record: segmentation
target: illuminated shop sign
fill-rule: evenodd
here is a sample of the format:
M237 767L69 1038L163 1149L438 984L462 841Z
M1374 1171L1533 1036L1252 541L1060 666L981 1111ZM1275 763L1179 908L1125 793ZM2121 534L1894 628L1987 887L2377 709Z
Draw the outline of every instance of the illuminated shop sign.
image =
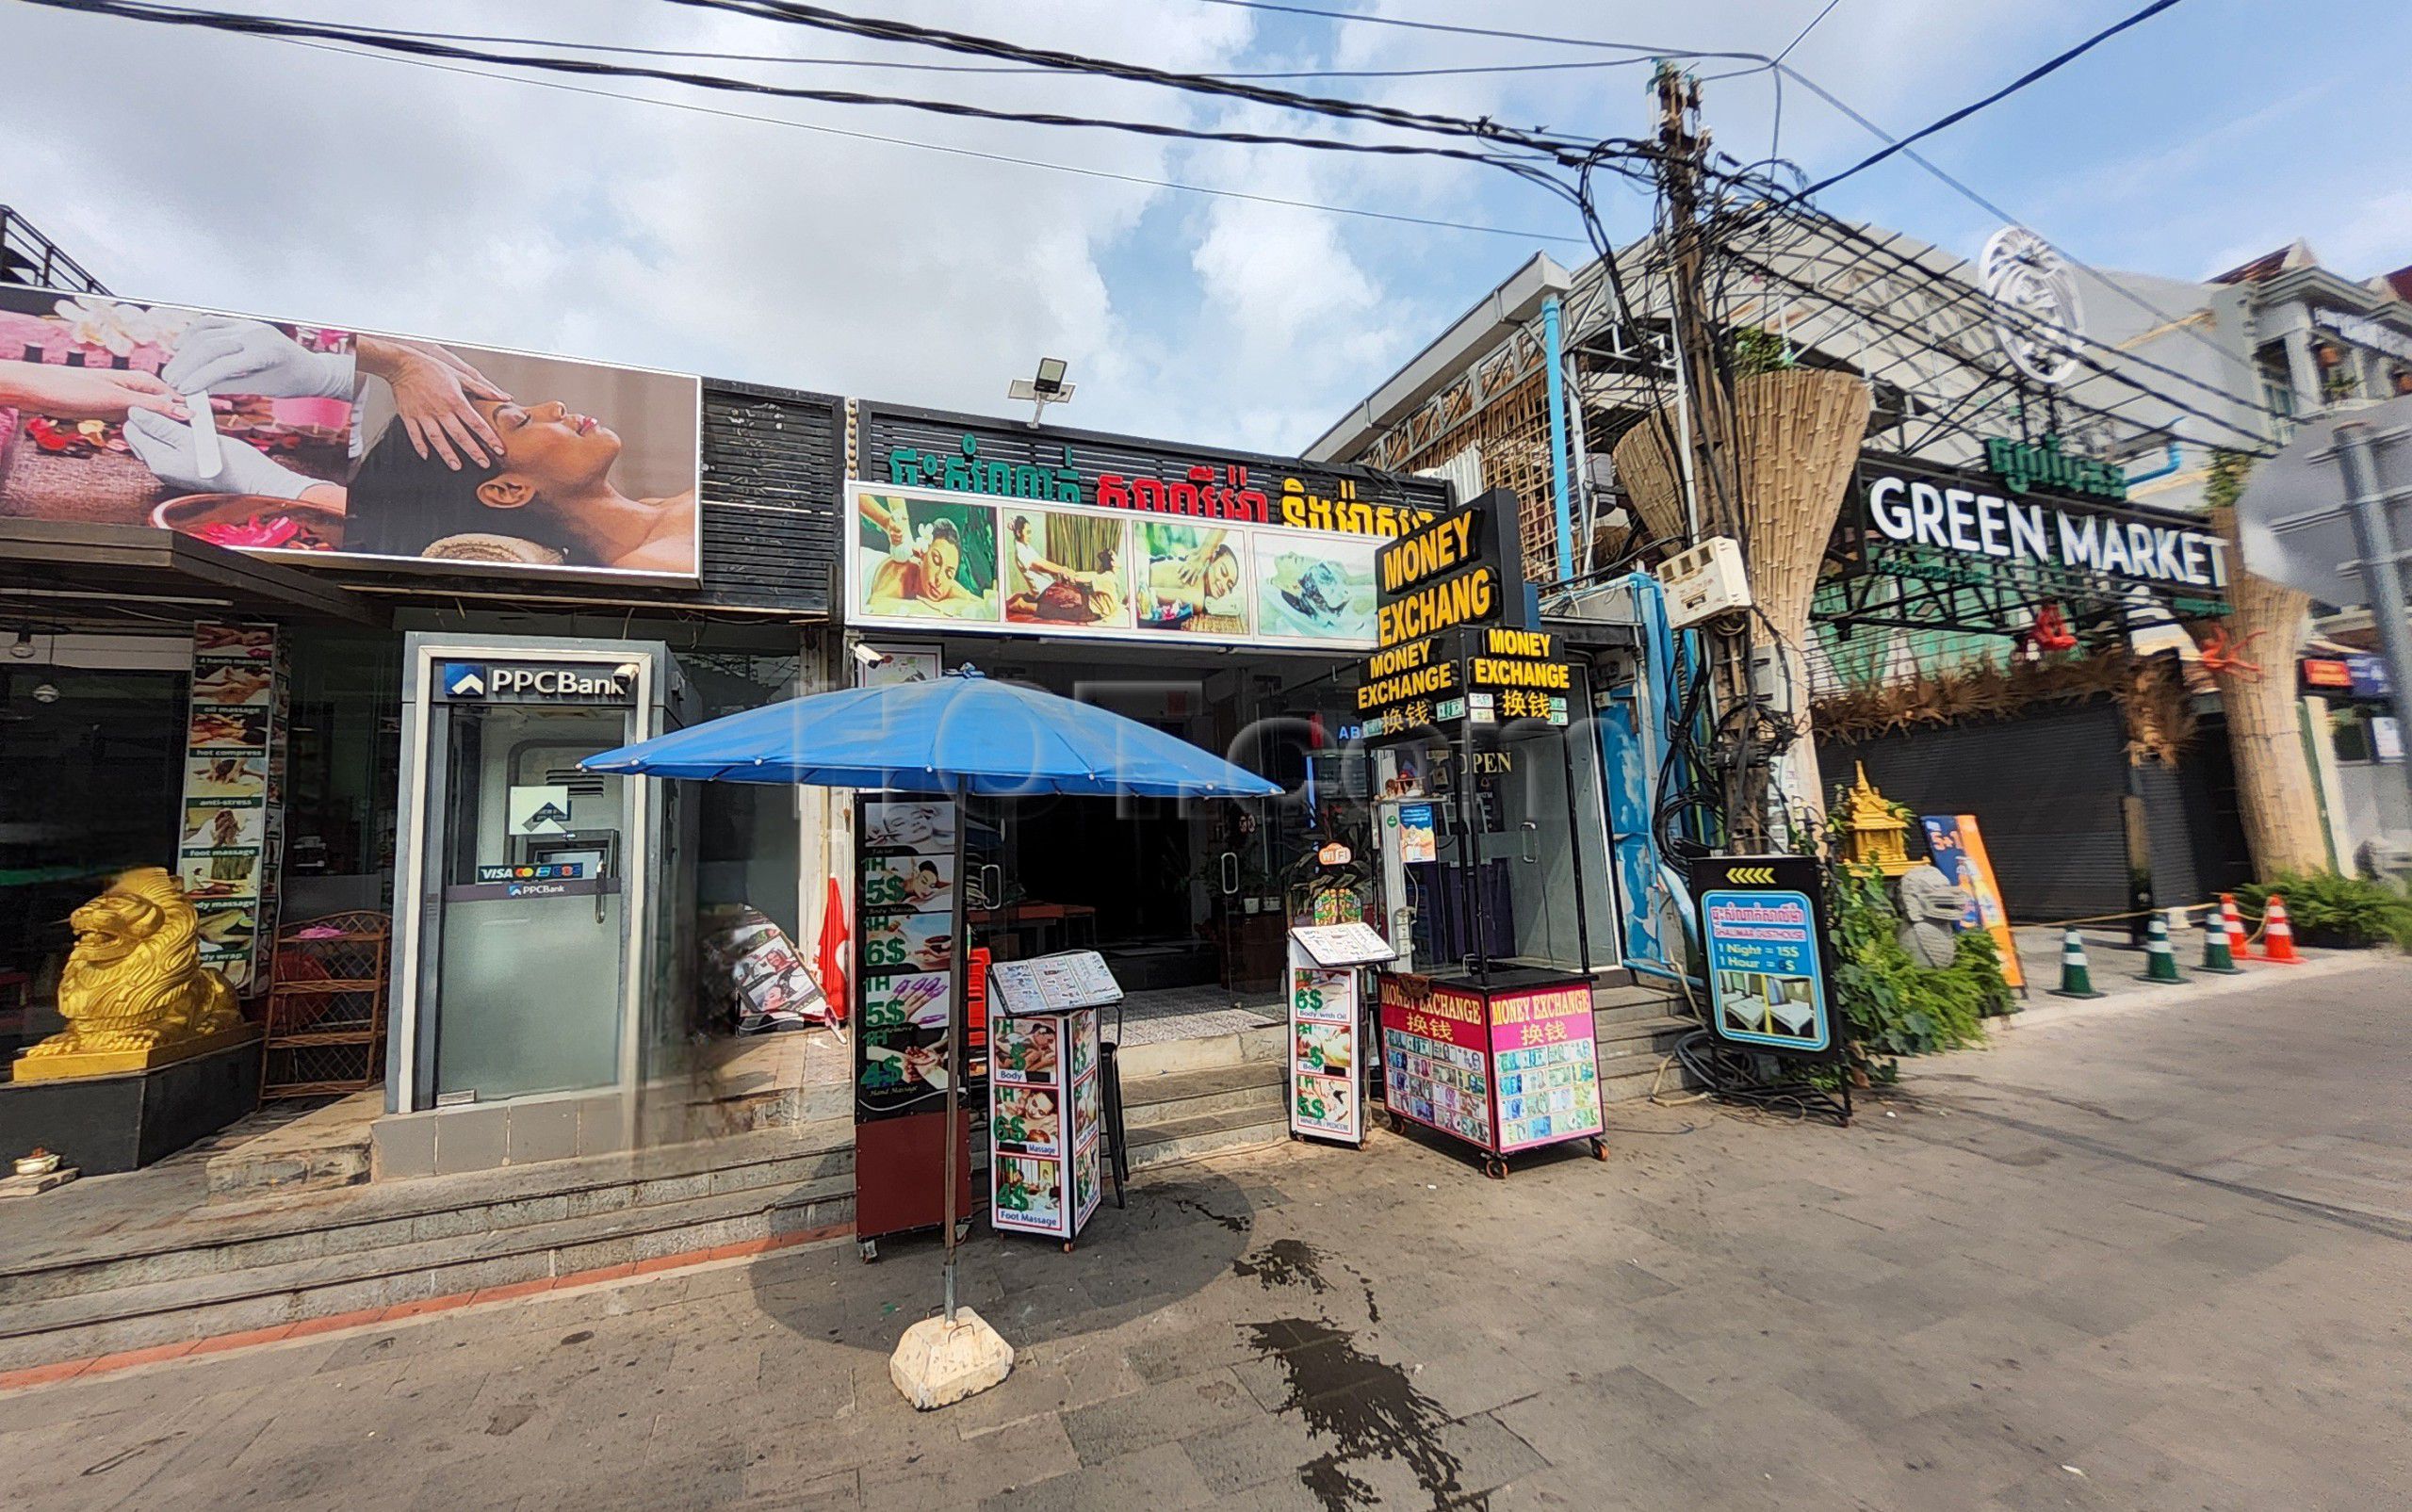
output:
M1555 634L1533 629L1517 539L1515 496L1505 489L1491 491L1451 515L1384 545L1376 555L1375 575L1380 589L1377 649L1360 665L1356 701L1364 739L1373 740L1461 722L1479 724L1536 719L1565 725L1573 675Z
M1556 725L1566 724L1573 674L1556 634L1494 626L1460 629L1377 650L1361 664L1356 702L1364 739L1379 739L1413 729L1467 721L1483 724L1538 718Z
M592 663L540 663L448 660L438 664L436 691L440 701L458 703L541 703L627 704L632 700L633 669L606 667Z
M1264 525L1390 539L1442 518L1439 509L1363 497L1357 479L1327 479L1255 467L1234 461L1207 462L1166 457L1150 472L1081 466L1070 443L1046 443L1059 459L1010 458L981 454L979 436L966 431L950 451L907 445L891 446L884 457L888 484L1058 504L1083 504L1140 513Z
M1464 626L1527 623L1521 571L1514 535L1514 495L1497 489L1459 511L1388 544L1376 554L1376 575L1381 593L1377 640L1385 648Z
M1133 512L1122 509L856 483L850 485L844 544L847 615L851 625L929 631L939 629L1099 640L1366 651L1378 643L1375 537L1220 519Z
M2156 586L2221 591L2228 580L2225 540L2191 517L2018 493L2006 481L1967 474L1867 461L1861 468L1862 501L1866 528L1884 541L1949 554L2045 564ZM2029 479L2029 488L2041 487L2041 479Z

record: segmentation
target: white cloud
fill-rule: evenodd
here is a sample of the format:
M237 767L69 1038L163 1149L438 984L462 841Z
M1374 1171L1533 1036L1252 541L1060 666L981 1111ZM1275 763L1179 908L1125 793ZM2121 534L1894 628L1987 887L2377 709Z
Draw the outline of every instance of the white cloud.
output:
M1279 450L1302 446L1534 249L1531 243L1233 202L576 92L586 88L1135 176L1496 225L1577 231L1567 207L1491 170L1438 161L1171 143L1122 134L953 121L904 110L813 105L618 80L493 81L403 63L22 7L8 7L9 89L0 92L0 148L12 202L123 293L992 413L1007 410L1002 389L1043 352L1073 362L1079 424ZM1176 0L1076 0L1007 6L881 0L884 13L1176 68L1437 68L1583 59L1566 46L1303 20ZM2300 170L2251 194L2219 179L2220 158L2180 152L2144 174L2125 203L2054 219L2049 154L2007 186L1971 175L2067 246L2116 230L2135 265L2185 274L2204 247L2295 220L2342 268L2405 261L2404 197L2336 194L2334 172ZM2094 0L1971 7L1963 0L1845 0L1792 60L1890 128L1919 124L2104 19ZM646 0L527 8L422 0L410 25L822 57L959 59ZM1598 70L1296 82L1298 89L1603 137L1646 132L1645 62ZM1816 13L1819 0L1703 0L1688 8L1509 0L1454 9L1428 0L1372 0L1386 14L1696 49L1771 51ZM1087 78L663 61L767 79L1115 116L1332 131L1295 115ZM1982 219L1915 172L1887 170L1857 183L1905 229L1958 245ZM1873 146L1863 131L1795 88L1785 98L1785 154L1829 169ZM1718 147L1746 159L1765 152L1773 96L1761 73L1708 85ZM2095 98L2186 34L2165 27L2089 69ZM280 0L280 11L398 24L364 0ZM1646 195L1612 185L1604 201L1614 227L1632 229ZM1940 142L1945 160L1987 138L1991 116Z

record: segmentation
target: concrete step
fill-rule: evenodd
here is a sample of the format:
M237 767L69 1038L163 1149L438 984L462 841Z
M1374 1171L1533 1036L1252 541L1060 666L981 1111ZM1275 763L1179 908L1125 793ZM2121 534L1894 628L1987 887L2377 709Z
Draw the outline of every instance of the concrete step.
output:
M1125 1092L1144 1079L1167 1074L1223 1068L1251 1064L1279 1063L1287 1051L1287 1024L1276 1022L1235 1032L1205 1035L1147 1044L1123 1043L1116 1053Z
M852 1123L835 1122L627 1155L549 1162L461 1176L380 1183L302 1199L205 1210L141 1234L112 1232L57 1244L0 1260L0 1337L8 1333L17 1305L133 1286L194 1279L292 1263L662 1206L706 1196L777 1191L852 1172Z
M1686 1033L1698 1027L1692 1020L1669 1016L1659 1016L1602 1026L1595 1030L1595 1041L1599 1057L1604 1061L1618 1057L1650 1053L1662 1054L1670 1053L1676 1042Z
M1143 1128L1129 1127L1129 1164L1134 1175L1218 1154L1273 1145L1287 1139L1286 1108L1279 1098L1267 1106L1244 1108L1171 1120Z
M1659 1011L1667 1011L1663 1005L1670 1000L1671 988L1663 983L1635 982L1626 984L1595 985L1592 995L1595 1010L1606 1010L1628 1006L1654 1003L1662 1005Z
M1594 1009L1594 1023L1604 1031L1608 1026L1658 1019L1681 1013L1681 1007L1664 999L1653 999L1648 1000L1622 1004L1612 1007Z
M1278 1116L1283 1108L1283 1067L1276 1062L1266 1061L1216 1068L1155 1076L1133 1081L1126 1076L1122 1086L1126 1129L1134 1130L1202 1115L1251 1109L1268 1109Z
M651 1259L851 1224L854 1194L851 1172L798 1185L745 1189L573 1217L131 1285L11 1305L0 1318L0 1370L140 1348L644 1261Z

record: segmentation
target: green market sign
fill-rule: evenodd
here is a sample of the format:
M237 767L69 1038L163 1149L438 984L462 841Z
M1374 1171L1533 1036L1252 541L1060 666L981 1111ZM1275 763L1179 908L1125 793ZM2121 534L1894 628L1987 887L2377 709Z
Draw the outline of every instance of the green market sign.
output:
M2039 475L2022 474L2024 487L2014 487L2008 479L1864 457L1859 471L1863 527L1873 540L1953 556L2044 565L2166 591L2225 592L2229 577L2225 540L2191 516L2064 496L2025 496L2045 481ZM2058 449L2029 448L2047 458Z
M1987 438L1983 444L1987 466L2011 493L2022 496L2036 488L2124 502L2128 494L2123 467L2062 451L2059 437L2047 434L2039 445L2002 437Z

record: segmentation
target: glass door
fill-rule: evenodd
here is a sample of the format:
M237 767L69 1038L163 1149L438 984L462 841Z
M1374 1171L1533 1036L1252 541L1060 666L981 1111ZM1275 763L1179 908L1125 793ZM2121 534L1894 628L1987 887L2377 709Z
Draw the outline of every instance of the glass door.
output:
M1586 854L1578 875L1576 848L1586 838L1579 826L1597 818L1570 804L1567 741L1563 731L1536 723L1515 725L1497 741L1492 776L1500 832L1493 842L1509 904L1509 955L1520 965L1572 970L1588 968L1584 925L1600 903L1593 891L1602 879L1600 858Z
M434 1101L479 1100L608 1086L620 1080L627 942L625 881L630 865L624 778L579 770L580 759L636 739L631 714L622 707L455 704L435 710L443 766L433 837L440 869L434 959L422 991L434 1007Z

